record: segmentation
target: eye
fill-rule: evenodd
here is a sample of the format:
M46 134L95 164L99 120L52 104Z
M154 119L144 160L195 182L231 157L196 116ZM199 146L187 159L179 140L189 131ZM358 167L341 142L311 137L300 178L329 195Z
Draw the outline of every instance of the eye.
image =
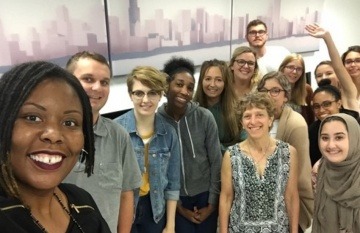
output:
M70 127L78 126L77 122L74 120L67 120L65 121L64 121L63 125Z
M109 81L101 81L101 85L104 86L109 86Z
M185 85L182 83L176 83L176 86L179 87L183 87Z
M321 140L324 141L328 141L329 139L329 137L327 136L321 136Z
M339 141L344 139L344 136L340 135L339 136L335 136L335 140Z
M153 90L150 91L146 94L150 97L154 97L158 96L158 92L157 92Z
M137 90L138 91L133 91L132 94L138 97L142 98L145 94L143 91Z
M28 121L36 122L40 122L41 120L42 119L37 116L33 115L27 115L29 116L25 116L25 119Z
M83 77L81 80L87 83L92 83L93 81L94 80L90 77Z

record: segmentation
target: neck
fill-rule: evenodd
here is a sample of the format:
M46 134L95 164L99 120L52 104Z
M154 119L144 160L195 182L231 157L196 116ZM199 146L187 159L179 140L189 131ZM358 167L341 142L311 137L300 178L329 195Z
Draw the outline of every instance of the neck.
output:
M268 149L271 142L271 139L269 135L267 135L269 134L265 135L261 138L254 139L254 138L249 137L246 139L249 146L250 148L251 146L252 150L259 152L264 152Z
M249 46L255 51L256 55L257 60L258 59L264 56L266 52L266 48L265 45L261 47L255 47Z
M95 112L92 113L93 117L93 124L94 126L97 122L100 115L100 113L98 112L93 113Z
M150 115L148 116L140 115L135 112L136 126L137 130L140 135L147 135L153 132L154 132L154 126L155 118L155 114Z
M240 98L246 94L248 94L251 90L251 80L242 80L235 78L234 84L234 88L236 96Z
M212 97L208 97L207 99L207 103L209 107L213 106L219 102L220 100L220 96L213 98Z
M186 108L184 108L180 109L168 104L166 105L165 106L165 110L168 115L172 117L175 121L179 121L185 114L186 112Z

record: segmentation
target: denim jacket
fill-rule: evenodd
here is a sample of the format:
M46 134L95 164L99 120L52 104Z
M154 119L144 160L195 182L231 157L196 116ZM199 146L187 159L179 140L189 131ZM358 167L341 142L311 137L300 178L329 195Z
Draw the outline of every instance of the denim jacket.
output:
M164 215L166 208L166 200L179 200L180 180L180 151L179 140L175 129L163 119L162 115L156 114L155 117L155 129L154 136L149 143L149 172L150 194L151 203L154 220L157 223ZM140 169L143 174L144 171L144 144L136 129L136 122L134 114L134 110L130 110L130 111L113 120L122 125L130 135Z

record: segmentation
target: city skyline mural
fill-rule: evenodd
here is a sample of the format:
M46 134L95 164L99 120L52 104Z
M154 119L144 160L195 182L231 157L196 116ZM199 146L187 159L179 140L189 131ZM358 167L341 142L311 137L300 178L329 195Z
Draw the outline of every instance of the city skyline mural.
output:
M211 0L183 1L170 3L165 0L159 0L155 3L144 0L72 0L62 0L55 2L43 0L30 0L25 4L19 0L15 0L4 9L0 7L0 48L4 55L0 59L0 73L4 73L11 65L30 60L49 60L64 66L70 55L82 50L89 50L99 52L110 59L114 76L128 74L137 65L151 65L161 69L164 62L174 55L189 57L199 66L204 60L216 58L225 60L229 60L232 50L241 45L246 45L245 34L247 23L252 20L258 18L267 23L269 36L269 44L283 45L293 52L302 52L318 50L318 41L308 36L304 31L305 24L319 21L324 0L314 3L309 0L300 1L290 0L271 0L267 1L259 0L248 1L244 0L229 0L225 1ZM35 4L37 10L28 21L29 8L34 8ZM14 22L11 12L17 12L19 16Z

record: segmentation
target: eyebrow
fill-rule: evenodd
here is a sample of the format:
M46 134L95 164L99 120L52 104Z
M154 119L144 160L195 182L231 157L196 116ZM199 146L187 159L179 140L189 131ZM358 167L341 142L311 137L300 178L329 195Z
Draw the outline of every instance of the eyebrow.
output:
M27 102L22 105L24 106L33 106L43 111L46 111L46 108L38 104L31 102ZM82 112L78 110L72 109L74 110L67 110L62 113L66 114L77 113L81 115L82 115Z

